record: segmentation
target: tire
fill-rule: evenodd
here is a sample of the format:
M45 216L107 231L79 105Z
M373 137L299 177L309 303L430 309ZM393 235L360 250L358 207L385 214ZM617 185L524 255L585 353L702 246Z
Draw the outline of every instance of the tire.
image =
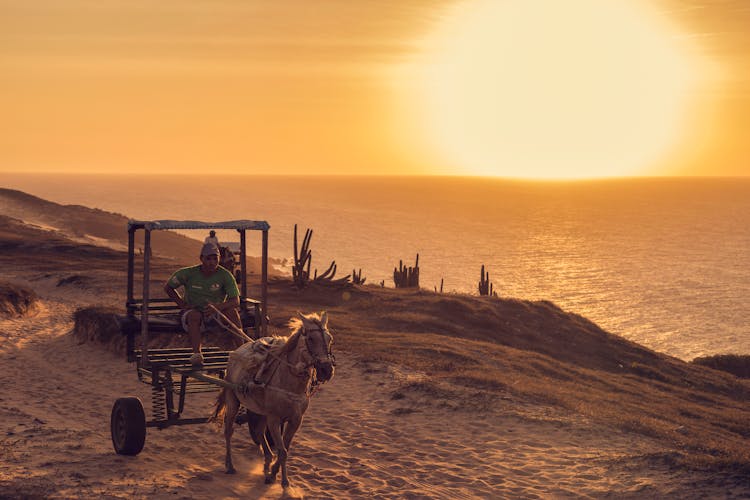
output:
M141 452L145 444L146 432L146 422L144 409L140 399L134 397L118 398L113 405L111 417L111 435L114 448L117 454L124 455L136 455Z

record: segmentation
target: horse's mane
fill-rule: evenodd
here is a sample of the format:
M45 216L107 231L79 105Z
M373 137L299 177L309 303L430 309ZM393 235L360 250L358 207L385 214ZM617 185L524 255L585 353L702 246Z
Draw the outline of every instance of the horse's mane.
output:
M283 353L287 353L293 351L297 346L298 341L303 331L303 323L301 319L296 317L292 317L288 324L292 332L287 336L274 336L274 340L278 338L279 342L274 342L271 348L271 352L275 355L279 355ZM316 313L312 313L304 316L306 319L315 323L321 327L321 317Z

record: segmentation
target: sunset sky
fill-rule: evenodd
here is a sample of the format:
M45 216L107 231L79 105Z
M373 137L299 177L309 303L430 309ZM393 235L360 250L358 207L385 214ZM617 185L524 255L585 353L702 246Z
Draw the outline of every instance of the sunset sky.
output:
M401 174L488 175L530 178L577 178L636 175L749 175L750 171L750 7L745 1L710 0L396 0L184 0L178 1L0 0L0 172L57 172L283 174Z

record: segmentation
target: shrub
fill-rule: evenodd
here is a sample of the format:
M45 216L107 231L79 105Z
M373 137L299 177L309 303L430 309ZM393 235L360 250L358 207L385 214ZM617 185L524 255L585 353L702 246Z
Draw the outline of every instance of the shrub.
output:
M36 293L32 290L22 286L0 281L0 315L7 318L22 317L36 312L39 304L39 299Z
M715 355L695 358L692 363L708 367L714 369L730 373L740 378L750 378L750 355L722 354L724 355Z

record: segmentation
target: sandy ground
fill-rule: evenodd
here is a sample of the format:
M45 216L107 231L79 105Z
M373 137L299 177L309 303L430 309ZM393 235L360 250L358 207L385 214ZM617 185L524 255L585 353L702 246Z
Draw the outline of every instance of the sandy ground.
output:
M42 298L44 307L33 317L0 321L0 388L0 497L99 498L360 498L662 498L743 497L750 492L711 486L710 479L670 468L670 456L658 444L642 436L613 431L543 406L533 406L512 401L481 413L448 409L421 395L401 392L404 383L421 376L395 367L361 361L340 351L335 378L315 395L291 450L289 465L291 488L263 484L261 455L253 445L245 428L237 429L234 440L234 462L238 472L234 477L223 473L224 439L215 427L207 424L149 430L144 451L136 457L117 456L112 449L108 423L115 398L134 395L140 397L150 415L150 389L138 381L133 365L99 345L82 343L72 336L72 313L81 305L118 303L120 297L74 286L56 287L59 276L18 281L33 287ZM189 395L187 415L207 415L213 395Z

